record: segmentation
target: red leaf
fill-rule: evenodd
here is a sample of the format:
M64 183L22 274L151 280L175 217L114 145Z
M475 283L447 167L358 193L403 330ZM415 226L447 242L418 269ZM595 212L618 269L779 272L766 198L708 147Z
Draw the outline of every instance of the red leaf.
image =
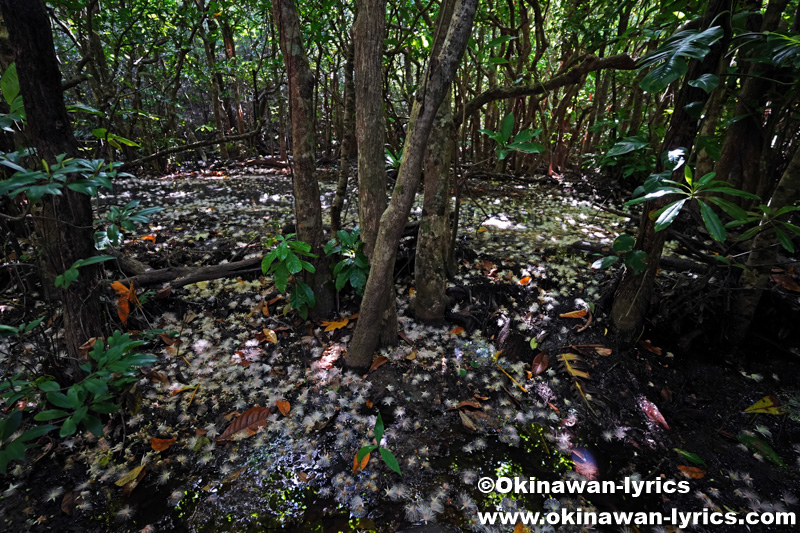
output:
M549 360L547 355L543 352L534 358L532 368L532 375L539 375L547 369L549 365Z
M369 369L369 373L375 370L383 365L389 361L388 357L384 356L379 356L374 360Z
M638 401L639 406L647 417L653 422L658 424L668 431L670 428L662 415L656 405L651 402L644 397L640 397Z
M270 414L270 409L262 407L254 407L244 412L229 425L217 439L217 443L223 443L231 440L237 433L244 432L248 436L254 435L257 431L259 427L266 427L268 418Z

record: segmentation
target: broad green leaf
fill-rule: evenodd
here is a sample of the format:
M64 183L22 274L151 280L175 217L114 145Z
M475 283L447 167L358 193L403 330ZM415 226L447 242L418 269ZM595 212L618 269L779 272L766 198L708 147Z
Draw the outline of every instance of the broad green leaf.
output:
M14 410L11 415L2 420L2 431L0 431L0 442L1 442L9 438L20 426L22 418L22 412L18 410Z
M786 465L778 454L766 443L757 437L743 433L742 433L737 436L738 440L747 446L750 451L757 453L768 460L779 466L785 467Z
M501 44L517 39L517 37L509 35L502 35L491 40L488 44L489 47L495 47Z
M620 253L627 252L633 249L635 242L634 237L628 234L624 233L615 239L613 243L612 248L615 252Z
M614 157L635 151L640 150L649 146L649 143L644 138L637 136L628 137L618 142L606 153L606 157Z
M0 91L2 91L5 101L10 105L16 98L20 91L19 81L17 73L16 64L12 62L5 71L0 79Z
M38 426L31 428L26 431L17 439L21 442L25 442L36 439L47 433L52 430L57 429L57 426L49 425L45 425L41 426Z
M669 204L657 212L658 216L655 223L655 231L660 231L668 227L674 220L680 212L687 199L682 199Z
M34 420L39 421L46 421L58 419L68 416L69 414L68 412L61 410L47 410L36 414L34 417Z
M286 266L288 270L291 274L296 274L302 270L302 266L299 258L293 253L288 253L286 260Z
M724 242L726 238L726 232L724 226L715 212L705 202L698 200L702 217L706 227L713 238L719 242Z
M83 420L83 425L92 433L96 436L101 437L104 435L102 423L94 416L88 413Z
M285 292L288 284L289 275L290 275L285 264L283 263L278 263L274 270L274 281L276 286L281 292Z
M356 460L360 463L366 455L378 448L378 446L374 445L366 445L368 446L363 446L358 452L356 456Z
M620 257L612 255L611 256L607 256L597 260L591 264L591 268L596 269L604 269L609 267L615 263Z
M647 269L647 253L642 250L635 250L625 256L625 261L626 266L632 269L635 275L639 275Z
M707 73L702 75L698 78L694 80L690 80L688 83L690 86L700 88L707 93L709 93L715 89L719 84L719 77L711 73Z
M735 204L723 198L714 196L704 198L704 200L711 202L718 206L729 215L736 220L742 220L747 218L747 212Z
M795 250L794 244L790 238L779 228L775 225L774 230L776 235L782 247L790 253L794 254Z
M48 392L46 395L47 400L54 405L66 409L73 409L74 407L71 403L67 396L60 392Z
M669 84L685 75L688 70L688 64L684 58L677 56L671 56L668 60L652 69L640 82L639 87L646 92L651 93L657 93L663 91Z
M509 140L515 124L515 118L513 113L509 113L504 117L501 128L501 136L504 145Z
M59 436L63 438L64 437L74 434L77 430L77 426L75 422L72 417L68 417L68 418L64 420L63 424L59 433Z
M401 475L402 475L398 462L394 455L387 449L383 447L379 448L379 452L386 465L392 470Z

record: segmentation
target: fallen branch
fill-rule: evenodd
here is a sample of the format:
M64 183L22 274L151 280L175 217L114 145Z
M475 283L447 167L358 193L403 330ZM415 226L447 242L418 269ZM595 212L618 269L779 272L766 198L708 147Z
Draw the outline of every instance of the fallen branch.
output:
M127 284L132 282L138 287L154 285L161 283L169 283L171 288L179 288L192 283L242 275L248 273L261 272L261 256L240 261L201 267L172 267L151 271L130 277L122 281Z
M238 135L213 139L209 139L186 145L171 148L163 150L142 158L132 161L123 163L120 168L125 168L140 165L161 157L206 146L214 145L246 139L254 136L258 134L260 130L255 130L250 132Z
M705 273L710 266L689 260L671 256L662 256L659 265L663 268L679 272L684 271L689 271L699 273ZM579 241L569 246L571 249L599 254L606 256L615 254L609 245Z

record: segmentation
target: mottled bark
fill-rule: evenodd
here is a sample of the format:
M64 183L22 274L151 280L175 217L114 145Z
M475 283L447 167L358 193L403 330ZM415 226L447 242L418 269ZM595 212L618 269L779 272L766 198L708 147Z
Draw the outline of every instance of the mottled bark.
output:
M453 142L453 132L452 115L450 98L446 98L439 108L428 142L424 163L424 193L422 217L419 226L415 262L415 288L414 313L418 320L435 323L443 320L446 304L447 264L450 240L450 171Z
M314 80L303 44L297 11L293 0L274 0L272 4L274 19L278 29L280 44L287 70L291 115L293 146L293 185L296 228L298 238L311 246L311 252L319 256L312 261L316 269L316 274L305 273L305 282L313 289L316 299L316 304L311 313L314 318L328 317L333 309L334 295L328 266L323 252L324 236L322 226L320 192L316 174L315 115L313 105Z
M26 132L37 150L37 158L53 163L59 154L78 155L77 145L63 99L60 74L46 8L42 0L1 0L0 8L7 25L16 60L20 89L27 115ZM93 213L89 196L64 188L62 196L48 195L43 197L41 210L33 216L42 258L41 262L45 284L52 288L55 277L69 268L76 260L91 257L94 253L92 234ZM101 269L97 264L81 268L79 279L66 290L51 290L47 293L59 295L63 313L66 348L76 365L81 357L79 347L90 338L103 335L102 318L104 314L100 299Z
M619 340L623 345L631 343L641 334L647 309L651 299L656 275L666 236L666 231L656 232L654 221L650 219L649 213L659 209L674 200L674 195L669 195L644 204L635 248L647 252L647 269L643 273L635 275L632 270L626 270L615 295L611 315ZM725 36L713 46L702 62L692 60L676 98L672 118L659 154L681 147L692 148L698 125L697 120L688 114L685 108L690 102L705 102L708 98L707 92L692 86L685 82L699 78L702 74L715 72L721 56L727 48L730 38L730 16L733 0L715 0L709 6L705 19L709 22L713 21L725 28ZM672 180L679 181L683 180L684 166L675 170Z
M336 233L341 229L341 214L349 180L351 160L355 143L355 100L353 71L354 67L354 48L352 38L347 45L344 77L345 77L343 116L343 129L340 156L340 164L337 187L331 209L331 238L335 237Z
M384 141L385 129L384 124L382 82L382 63L386 0L361 0L358 4L356 20L354 26L354 52L356 111L356 133L358 149L358 173L359 221L365 254L372 260L380 219L387 205ZM388 298L380 320L380 345L385 346L397 343L396 304L394 298Z
M382 215L371 263L371 270L366 285L358 322L355 329L346 360L348 367L365 368L369 366L378 343L380 333L376 327L385 308L386 297L393 294L393 270L399 241L419 184L425 149L436 113L443 100L463 55L471 31L478 0L458 0L449 24L442 21L438 32L445 32L444 44L440 53L432 56L428 66L424 71L409 121L400 168L390 204Z

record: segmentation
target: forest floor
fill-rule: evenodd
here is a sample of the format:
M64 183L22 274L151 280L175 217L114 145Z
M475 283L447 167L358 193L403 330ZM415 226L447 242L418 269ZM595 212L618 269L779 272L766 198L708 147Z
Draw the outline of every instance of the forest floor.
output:
M615 272L589 269L594 259L569 247L575 240L609 244L630 222L597 206L608 205L612 190L595 191L585 177L471 180L462 206L456 273L448 291L454 301L445 326L420 325L412 318L414 237L402 241L395 275L400 337L398 346L381 351L384 363L364 376L343 370L343 358L359 307L354 293L341 292L335 324L316 324L283 312L286 304L270 279L260 274L201 282L154 294L128 320L130 330L161 328L169 332L148 347L160 361L142 377L101 440L84 433L52 444L39 459L15 468L0 491L0 515L6 531L338 531L355 529L386 531L513 531L515 526L480 526L477 511L501 510L698 511L704 508L738 512L800 510L800 397L798 297L780 286L771 289L791 306L761 325L744 361L716 351L710 331L722 318L711 304L724 291L714 278L703 281L708 289L680 301L679 320L668 305L687 293L700 276L663 270L659 275L661 321L651 323L636 348L621 350L615 343L605 314ZM212 265L264 254L262 242L293 223L291 179L287 172L244 164L123 180L102 203L122 205L132 199L166 208L123 249L152 267ZM480 493L478 479L515 476L553 482L568 479L689 481L688 494L615 495ZM353 467L360 446L371 443L378 413L386 427L383 445L397 458L402 475L393 472L375 452L361 470ZM766 395L783 404L784 414L750 414L744 410ZM336 170L320 169L325 205L330 205ZM697 526L696 531L746 531L738 526ZM349 205L344 218L351 229L358 206ZM673 528L639 527L638 531L677 531ZM622 527L596 527L600 531L618 531ZM782 530L758 525L754 531Z

